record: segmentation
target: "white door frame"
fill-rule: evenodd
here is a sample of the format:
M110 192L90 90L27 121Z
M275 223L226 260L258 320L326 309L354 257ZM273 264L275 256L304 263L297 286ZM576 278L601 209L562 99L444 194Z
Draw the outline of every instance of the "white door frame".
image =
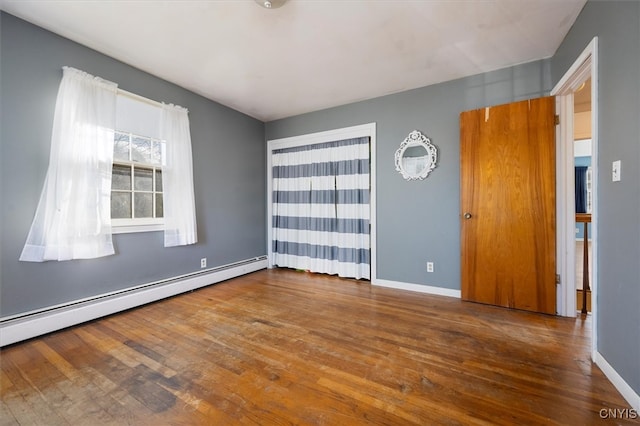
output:
M377 281L376 252L377 241L376 234L376 122L372 123L291 137L267 141L267 248L268 268L273 268L272 231L272 178L272 155L274 150L354 138L370 137L370 248L371 274L370 283Z
M557 163L557 248L558 272L562 278L558 296L558 313L563 316L576 317L575 238L575 196L574 187L575 183L573 146L574 140L574 98L573 94L583 82L591 77L592 186L593 193L592 210L592 270L591 291L592 313L592 333L591 346L592 358L595 358L597 346L597 304L598 278L597 269L598 251L597 247L598 193L598 49L598 38L594 37L581 54L552 90L551 95L556 95L556 103L560 121L557 131L556 145Z

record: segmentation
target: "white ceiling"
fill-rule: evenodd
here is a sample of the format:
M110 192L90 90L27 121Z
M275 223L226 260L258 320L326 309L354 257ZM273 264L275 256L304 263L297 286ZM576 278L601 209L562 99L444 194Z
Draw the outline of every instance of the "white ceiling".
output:
M0 0L0 7L7 12L232 108L264 121L268 121L424 86L552 56L587 0L290 0L281 8L269 10L260 7L252 0L175 0L171 1L131 0Z

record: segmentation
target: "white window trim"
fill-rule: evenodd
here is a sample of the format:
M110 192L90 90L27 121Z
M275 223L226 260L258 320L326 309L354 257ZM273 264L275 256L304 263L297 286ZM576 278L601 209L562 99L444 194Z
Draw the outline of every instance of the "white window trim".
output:
M164 222L162 218L139 218L137 219L112 219L112 234L119 234L145 232L162 231L164 230Z
M121 234L147 232L151 232L164 231L164 218L120 218L116 219L111 219L112 234ZM145 103L157 107L162 107L162 103L158 102L125 90L118 89L118 94L127 97L136 101ZM158 168L158 164L150 164L135 162L133 164L137 166ZM156 138L142 135L138 135L134 132L129 132L125 131L122 133L130 133L135 136L139 136L156 140ZM130 165L132 162L120 162L114 159L114 164L121 164ZM160 170L162 170L162 166L159 166Z

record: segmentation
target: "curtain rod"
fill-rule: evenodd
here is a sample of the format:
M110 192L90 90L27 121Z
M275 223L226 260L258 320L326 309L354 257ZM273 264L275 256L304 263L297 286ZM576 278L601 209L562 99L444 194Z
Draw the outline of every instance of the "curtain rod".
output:
M119 88L117 90L118 94L122 95L126 97L152 105L156 107L162 107L162 103L142 96Z
M117 94L119 94L141 102L142 102L158 107L162 108L163 103L153 100L119 88L117 88ZM102 81L109 83L114 84L107 80L92 75L76 68L68 66L62 66L63 71L66 69L71 70L94 79L96 78Z

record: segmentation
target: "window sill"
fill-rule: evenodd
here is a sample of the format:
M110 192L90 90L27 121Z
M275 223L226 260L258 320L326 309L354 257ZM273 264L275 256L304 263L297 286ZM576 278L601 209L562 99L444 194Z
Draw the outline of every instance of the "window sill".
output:
M112 225L112 234L138 233L143 232L147 232L164 231L164 224L160 223L154 224L138 224L116 225Z

